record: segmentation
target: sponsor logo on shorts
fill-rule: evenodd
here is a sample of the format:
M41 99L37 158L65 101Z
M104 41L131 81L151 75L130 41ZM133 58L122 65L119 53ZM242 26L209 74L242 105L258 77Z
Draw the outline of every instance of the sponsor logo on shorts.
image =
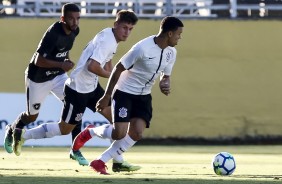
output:
M39 110L41 105L40 103L35 103L37 104L33 104L33 107L35 110Z
M123 118L127 117L127 109L123 107L119 109L119 117Z
M81 121L82 119L83 113L80 113L76 115L75 121Z

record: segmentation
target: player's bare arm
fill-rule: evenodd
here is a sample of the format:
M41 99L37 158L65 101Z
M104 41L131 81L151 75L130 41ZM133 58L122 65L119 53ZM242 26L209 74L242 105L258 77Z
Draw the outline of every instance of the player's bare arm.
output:
M105 70L111 73L113 69L112 60L111 60L105 64L104 69Z
M100 111L106 107L107 107L111 98L112 92L119 78L121 73L125 70L124 66L119 62L114 68L114 69L111 76L110 76L105 92L104 96L98 101L96 107L98 112L99 111Z
M108 78L110 77L111 73L111 71L108 71L103 68L100 63L92 59L89 59L88 62L89 62L88 66L88 70L93 73L101 77Z
M161 92L166 95L166 96L170 94L170 76L164 75L160 77L162 78L161 79L159 85Z
M60 68L67 72L73 68L75 64L70 60L68 59L65 60L65 62L59 62L52 60L47 59L43 57L39 54L38 55L35 61L35 65L40 67L47 68Z

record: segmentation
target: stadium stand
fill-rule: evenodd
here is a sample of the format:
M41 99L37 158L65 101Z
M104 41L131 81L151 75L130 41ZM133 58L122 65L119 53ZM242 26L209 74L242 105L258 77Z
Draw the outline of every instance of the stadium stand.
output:
M173 15L181 17L210 17L214 16L210 14L208 9L204 7L212 4L212 0L170 0L124 0L120 1L114 0L86 0L84 1L76 0L18 0L17 3L8 5L3 3L0 6L1 9L9 8L15 8L15 14L19 16L27 16L50 17L57 17L60 13L60 8L64 3L69 2L73 2L81 6L82 12L82 16L89 17L114 17L117 11L121 9L130 9L136 12L140 18L155 18L162 17L166 15ZM9 2L6 0L2 1L5 2Z
M0 16L6 16L11 15L11 16L34 17L57 17L60 13L60 7L67 2L73 2L79 5L82 11L82 16L87 17L98 17L105 18L114 17L117 12L121 9L130 9L136 12L137 15L141 18L160 18L168 15L172 15L181 18L282 18L282 0L82 0L84 1L78 0L0 0Z

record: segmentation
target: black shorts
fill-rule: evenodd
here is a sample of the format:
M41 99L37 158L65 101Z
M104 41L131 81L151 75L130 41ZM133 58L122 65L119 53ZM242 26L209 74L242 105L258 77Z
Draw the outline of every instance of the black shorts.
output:
M80 93L74 90L67 86L65 86L64 93L65 93L64 104L62 115L62 120L66 122L67 123L77 125L75 124L80 124L82 121L82 117L84 113L86 108L90 109L94 112L96 112L96 104L99 99L104 95L104 91L98 82L97 88L92 92L88 93Z
M151 94L145 95L135 95L120 91L121 90L116 90L113 96L112 104L113 116L113 122L130 122L131 117L132 118L141 118L146 121L146 128L149 128L151 119L152 119L152 110L153 112L152 105L152 99Z

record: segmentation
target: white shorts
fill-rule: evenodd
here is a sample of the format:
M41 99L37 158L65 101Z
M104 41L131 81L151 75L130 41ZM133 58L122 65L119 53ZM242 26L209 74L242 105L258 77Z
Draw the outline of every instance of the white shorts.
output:
M64 98L64 84L68 77L69 76L65 73L61 75L59 75L52 80L45 82L41 83L37 83L32 81L26 76L25 77L26 92L27 102L27 108L28 114L33 115L38 114L42 103L43 103L45 99L50 93L50 92L60 100L62 101Z

